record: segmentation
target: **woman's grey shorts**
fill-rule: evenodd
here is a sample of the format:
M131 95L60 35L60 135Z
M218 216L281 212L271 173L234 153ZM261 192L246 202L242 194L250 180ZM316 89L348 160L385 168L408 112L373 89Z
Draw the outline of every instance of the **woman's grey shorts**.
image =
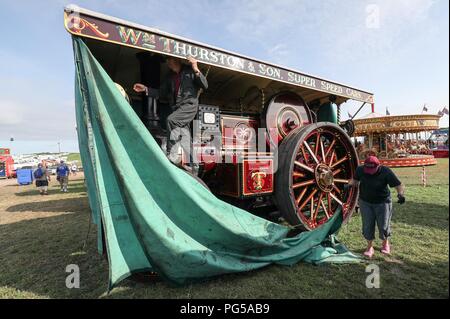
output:
M390 226L392 214L392 200L385 203L374 204L366 202L360 199L359 198L359 203L362 219L362 231L363 235L366 240L375 240L375 225L376 223L379 231L379 238L383 240L387 239L391 235L391 231Z

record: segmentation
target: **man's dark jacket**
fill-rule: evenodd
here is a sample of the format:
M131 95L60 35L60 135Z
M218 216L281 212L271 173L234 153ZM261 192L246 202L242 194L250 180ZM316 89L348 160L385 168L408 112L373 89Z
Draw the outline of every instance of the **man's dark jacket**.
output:
M180 84L178 92L175 92L175 81L173 76L173 72L171 72L169 77L161 85L160 89L149 89L149 95L158 98L166 100L171 107L175 110L182 104L190 104L193 106L198 106L198 93L200 89L206 90L209 86L205 77L201 72L197 77L192 68L192 67L184 65L180 72Z

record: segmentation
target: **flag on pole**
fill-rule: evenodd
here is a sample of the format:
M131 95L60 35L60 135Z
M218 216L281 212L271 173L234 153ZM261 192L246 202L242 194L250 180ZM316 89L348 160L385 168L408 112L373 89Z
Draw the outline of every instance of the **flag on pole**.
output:
M424 112L428 112L428 108L427 108L425 103L423 107L422 114Z
M449 115L449 111L447 107L444 107L442 111L443 114Z
M442 116L445 114L443 112L439 110L438 115L438 116Z
M386 108L386 115L390 115L390 113L387 107Z

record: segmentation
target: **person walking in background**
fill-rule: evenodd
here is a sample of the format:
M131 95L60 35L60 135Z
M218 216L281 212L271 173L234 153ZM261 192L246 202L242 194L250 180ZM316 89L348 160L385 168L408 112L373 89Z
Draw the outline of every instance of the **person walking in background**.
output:
M34 172L33 174L36 182L36 186L38 189L40 193L40 195L48 195L48 183L50 180L50 175L46 167L41 163L39 163L37 168Z
M70 170L63 160L61 160L59 165L56 170L57 180L59 181L60 185L60 191L63 192L68 192L68 177L70 173Z
M364 165L357 167L354 179L350 181L349 185L358 186L360 191L359 198L359 206L362 218L362 233L368 244L367 248L364 254L367 258L372 258L374 251L373 242L375 238L375 226L377 225L379 232L379 236L382 241L381 253L389 255L391 251L389 240L391 233L392 201L389 187L395 187L397 193L398 203L402 204L405 203L404 188L401 182L390 168L380 165L379 159L375 156L370 156L365 160Z
M74 176L78 175L77 174L77 171L78 169L76 164L74 164L76 163L72 164L71 168L71 172L73 175Z

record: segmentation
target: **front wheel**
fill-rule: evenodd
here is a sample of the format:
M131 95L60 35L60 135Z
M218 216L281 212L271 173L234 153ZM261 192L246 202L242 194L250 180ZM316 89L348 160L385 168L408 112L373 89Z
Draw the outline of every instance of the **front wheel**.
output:
M289 134L282 142L278 150L278 168L275 178L275 196L278 208L283 217L293 226L299 225L306 230L312 230L329 220L338 210L342 209L344 221L350 217L356 205L358 194L357 187L345 187L354 176L358 162L358 158L355 149L346 133L338 126L332 123L321 122L297 129Z

